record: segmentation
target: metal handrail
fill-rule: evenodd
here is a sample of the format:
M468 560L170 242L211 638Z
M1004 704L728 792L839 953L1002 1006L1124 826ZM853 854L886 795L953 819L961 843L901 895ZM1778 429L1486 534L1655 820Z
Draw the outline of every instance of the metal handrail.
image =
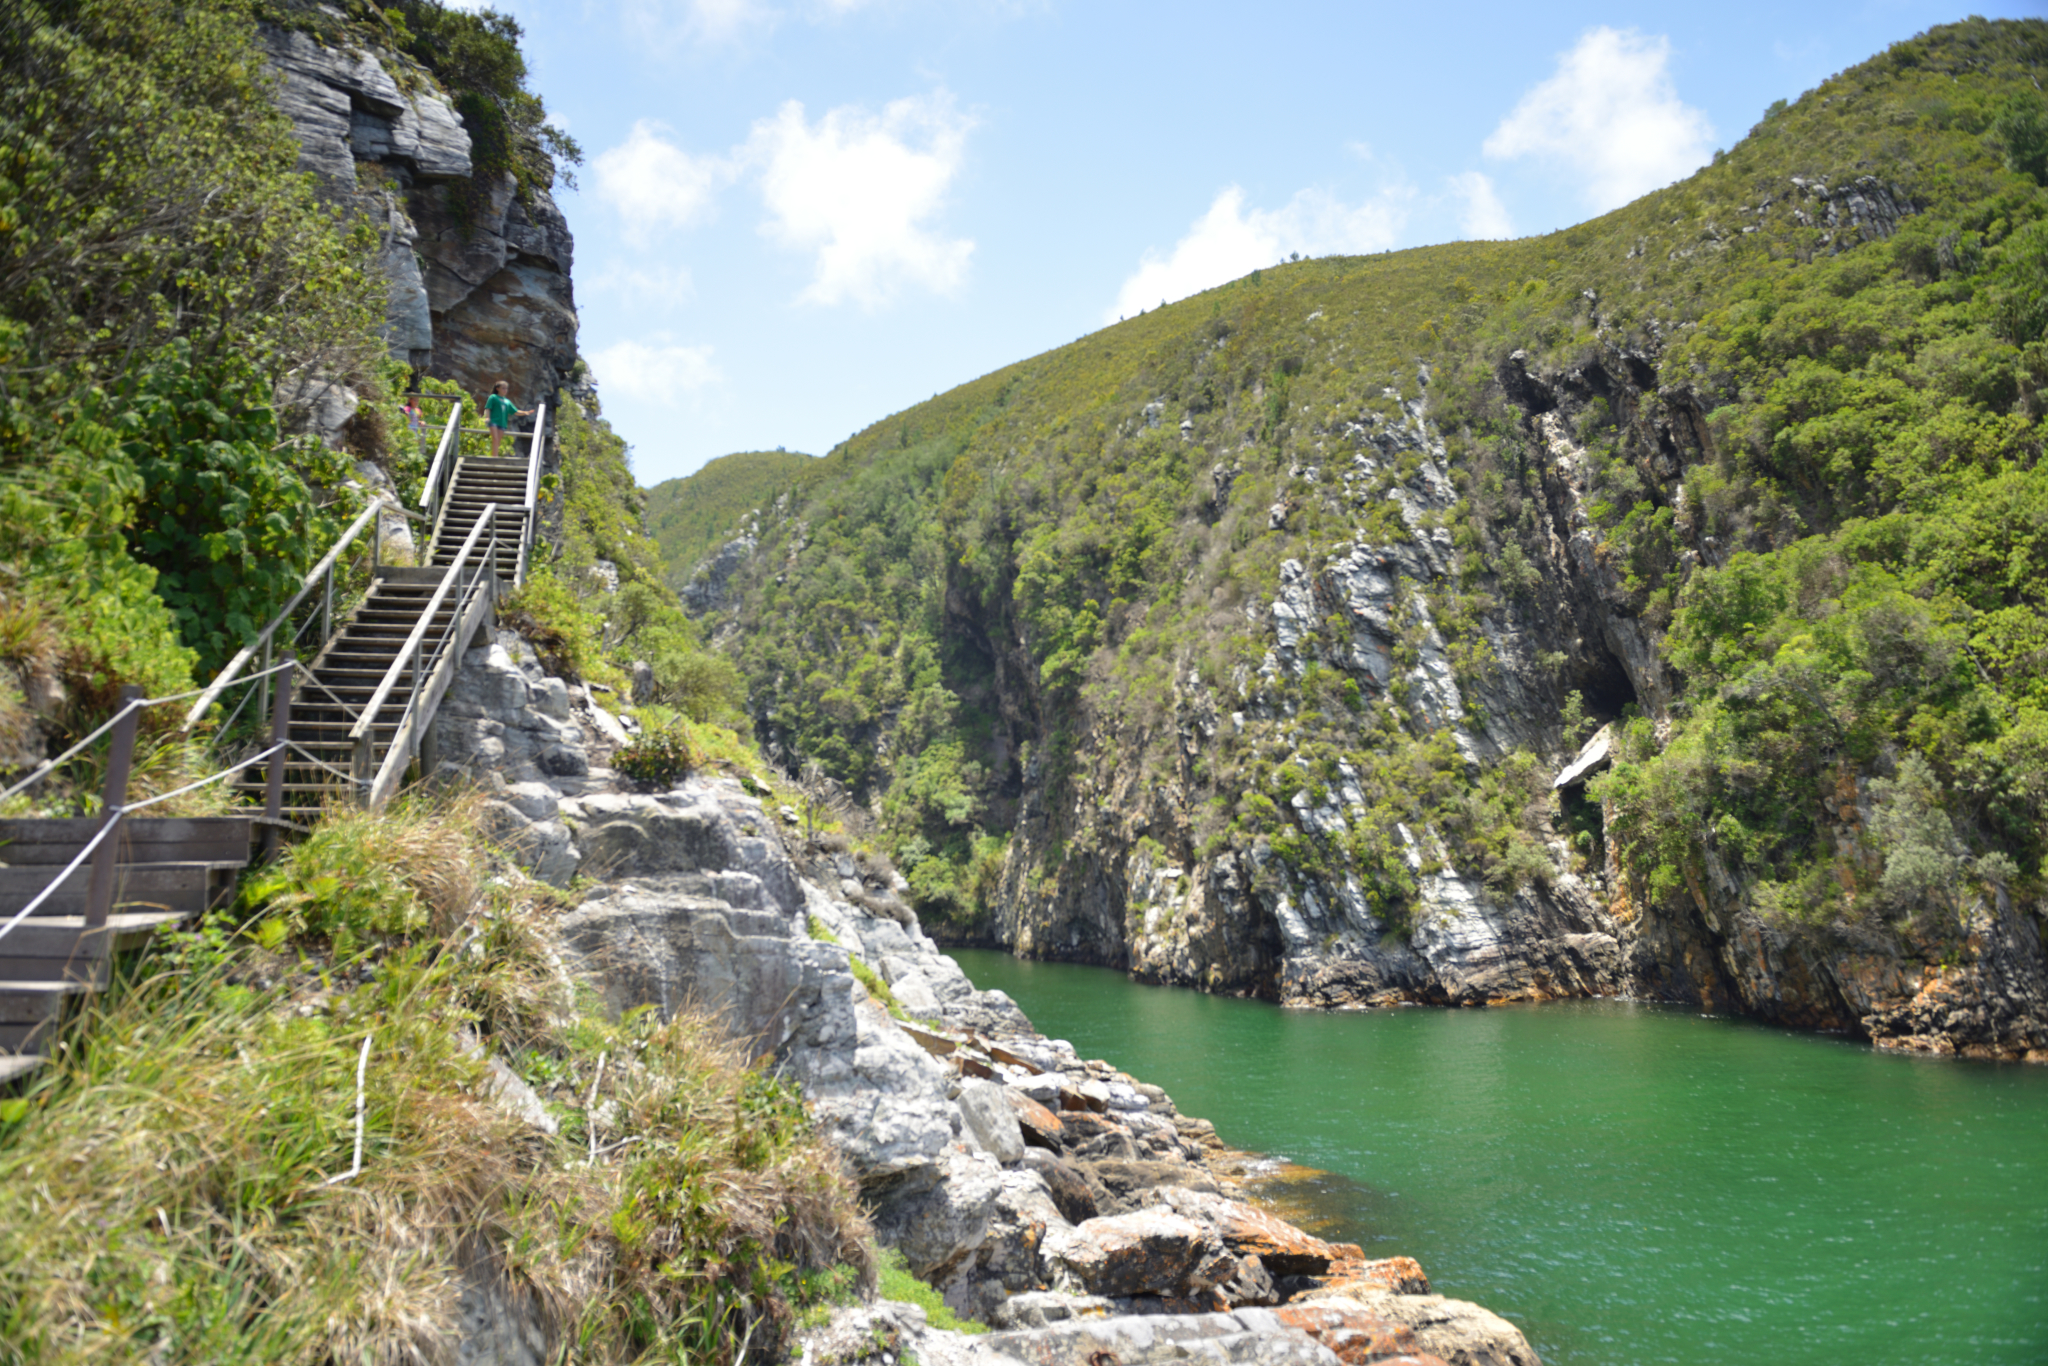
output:
M529 465L525 502L525 518L514 581L515 585L522 585L526 578L531 550L535 538L538 520L537 507L540 473L547 418L547 404L537 403L535 427L530 439Z
M442 473L445 467L451 478L455 461L449 458L451 450L459 457L460 435L460 421L463 405L461 399L455 399L428 471L422 494L422 507L427 523L433 524L435 510L442 495Z
M183 722L180 732L189 734L222 693L231 686L260 650L265 671L271 669L274 635L304 603L317 584L325 583L321 616L323 641L330 636L333 604L333 570L341 555L360 533L384 511L383 503L373 497L369 504L345 530L321 560L304 576L299 590L276 617L250 643L241 649L208 687L200 695ZM375 560L381 556L381 533L372 539L373 573Z
M441 655L453 632L460 627L473 583L481 576L495 584L495 558L498 546L497 521L498 503L486 505L376 690L364 705L348 737L353 745L352 774L366 806L378 806L388 793L389 775L396 760L410 760L412 746L403 732L415 713L424 673L416 667L411 691L400 723L401 733L395 736L383 765L374 774L375 722L408 667L413 667L435 615L439 612L452 587L463 584L457 608L435 649ZM479 575L473 566L477 544L488 526L490 532L487 563L493 571L487 576ZM487 589L494 601L495 590Z

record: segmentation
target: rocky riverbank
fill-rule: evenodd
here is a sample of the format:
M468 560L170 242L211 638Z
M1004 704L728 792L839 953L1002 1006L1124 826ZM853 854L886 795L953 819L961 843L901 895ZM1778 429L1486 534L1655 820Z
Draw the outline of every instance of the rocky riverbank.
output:
M850 1309L813 1337L807 1355L816 1362L915 1357L927 1362L1167 1361L1193 1355L1256 1362L1400 1361L1533 1366L1537 1358L1514 1327L1479 1307L1435 1295L1410 1259L1367 1259L1357 1246L1322 1240L1242 1199L1225 1146L1208 1122L1181 1114L1167 1093L1041 1034L1003 993L979 991L915 924L891 870L824 842L799 842L792 818L735 778L694 778L662 793L625 792L602 762L619 724L589 692L549 677L515 635L471 652L435 727L440 776L481 784L500 834L550 880L597 879L588 894L559 920L559 951L613 1009L710 1010L768 1064L800 1082L813 1114L858 1181L878 1235L957 1311L1004 1330L977 1338L930 1329L914 1306L881 1304Z

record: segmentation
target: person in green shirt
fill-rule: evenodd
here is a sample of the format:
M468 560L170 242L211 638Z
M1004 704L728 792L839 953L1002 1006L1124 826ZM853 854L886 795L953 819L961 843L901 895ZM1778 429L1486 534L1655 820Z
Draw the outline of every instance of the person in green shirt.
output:
M499 456L501 438L510 433L511 423L516 418L530 415L532 410L519 410L508 395L509 386L506 380L498 380L493 387L493 391L486 401L486 416L491 438L491 452L493 459Z

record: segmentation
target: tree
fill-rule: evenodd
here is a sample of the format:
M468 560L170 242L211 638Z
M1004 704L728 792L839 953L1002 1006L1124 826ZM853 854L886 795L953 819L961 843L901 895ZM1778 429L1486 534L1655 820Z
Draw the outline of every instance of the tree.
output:
M1941 786L1930 763L1916 752L1900 760L1896 778L1874 780L1870 786L1877 803L1869 824L1869 832L1887 852L1880 891L1887 904L1910 915L1924 906L1943 912L1954 929L1966 931L1973 898L1973 880L2005 884L2018 874L2012 859L1996 851L1974 859L1941 803Z
M2048 106L2040 97L2017 94L2007 100L1992 126L1993 134L2003 148L2006 165L2011 170L2030 176L2038 183L2048 185Z

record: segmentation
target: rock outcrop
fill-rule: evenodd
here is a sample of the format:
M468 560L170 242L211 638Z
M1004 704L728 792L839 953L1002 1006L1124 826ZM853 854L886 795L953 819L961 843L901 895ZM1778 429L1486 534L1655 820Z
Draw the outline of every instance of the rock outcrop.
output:
M604 764L603 711L587 693L548 676L517 636L505 632L469 653L434 729L432 767L439 781L477 785L507 844L547 880L588 888L556 924L562 964L587 980L608 1010L700 1011L800 1085L814 1119L860 1184L876 1230L956 1310L1014 1330L976 1340L926 1331L916 1310L886 1306L856 1312L930 1361L1081 1361L1108 1342L1124 1362L1177 1359L1192 1350L1255 1362L1417 1360L1534 1363L1519 1334L1479 1308L1436 1298L1411 1262L1370 1262L1356 1245L1327 1243L1237 1198L1213 1159L1225 1150L1210 1124L1181 1114L1166 1093L1040 1034L1002 992L979 991L918 927L885 873L830 848L799 843L785 809L772 809L735 778L698 776L662 792L626 791ZM476 1360L523 1359L531 1336L478 1317ZM1380 1355L1359 1355L1366 1340L1389 1346ZM1253 1312L1279 1305L1293 1320Z
M304 31L265 25L263 35L277 79L276 103L292 120L302 149L300 167L314 174L324 193L379 230L380 261L389 286L386 335L393 354L424 373L456 382L470 395L481 394L504 378L524 407L539 399L554 404L576 362L577 319L572 288L573 237L545 182L518 186L510 173L480 173L473 163L471 134L431 75L403 57L380 50L327 47ZM536 152L531 164L547 167L547 159Z

